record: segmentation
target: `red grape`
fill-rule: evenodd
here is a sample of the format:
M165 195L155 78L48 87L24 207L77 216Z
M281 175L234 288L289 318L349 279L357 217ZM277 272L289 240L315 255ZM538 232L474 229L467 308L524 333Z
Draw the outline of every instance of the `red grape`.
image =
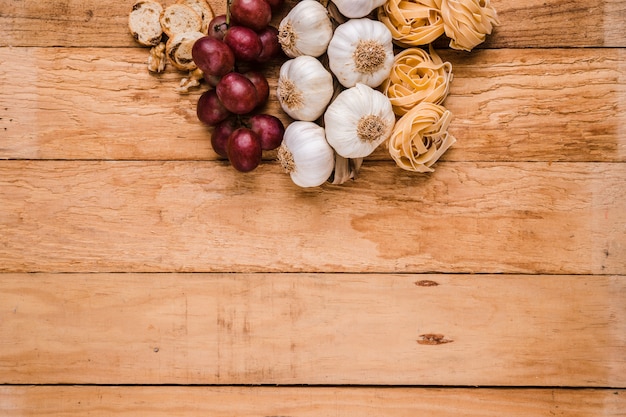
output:
M257 94L257 106L261 106L268 100L270 92L269 84L266 78L262 73L258 71L251 70L244 73L243 75L247 77L251 81L255 87Z
M204 92L200 97L198 101L196 110L198 119L202 122L210 126L214 126L227 118L231 113L221 102L216 93L215 88Z
M249 125L251 130L259 136L261 143L262 150L269 150L276 149L282 142L284 134L285 128L281 120L275 116L267 114L256 114L249 119Z
M282 49L278 39L278 29L272 26L267 26L266 28L258 32L258 36L262 44L262 48L261 52L257 58L257 62L263 63L269 61L274 58L278 56L282 51Z
M251 112L256 106L258 102L256 89L253 83L245 76L236 72L231 72L222 77L215 89L218 97L225 107L230 111L236 114L243 114Z
M262 29L270 23L272 16L271 8L268 2L264 0L231 0L230 9L231 17L239 24L257 31Z
M284 4L284 0L265 0L270 6L272 10L276 10L282 6Z
M226 14L222 14L214 17L210 22L208 28L208 35L222 41L228 29L228 25L226 22L227 18Z
M205 73L217 76L221 76L229 72L234 68L235 56L229 46L220 40L209 36L205 36L198 39L194 44L192 48L192 58L199 69Z
M225 120L219 123L215 126L211 135L211 144L214 151L220 156L224 158L228 158L227 151L227 144L229 136L239 127L239 125L236 118L232 117Z
M233 132L229 137L227 144L227 151L228 159L235 169L242 172L248 172L253 170L261 163L262 153L261 143L258 135L248 128L240 127Z
M220 80L221 80L221 76L219 76L211 75L207 73L203 73L203 77L204 79L207 83L209 85L212 87L216 87Z
M247 27L241 26L231 26L224 37L224 42L230 47L234 54L236 59L243 61L252 61L256 60L262 51L263 45L259 37L255 31Z

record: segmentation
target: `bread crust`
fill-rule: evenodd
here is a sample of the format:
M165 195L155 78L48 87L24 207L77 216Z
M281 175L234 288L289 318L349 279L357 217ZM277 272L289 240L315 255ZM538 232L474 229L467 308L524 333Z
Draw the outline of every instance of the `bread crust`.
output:
M202 26L202 21L200 16L189 6L182 4L173 4L162 10L160 17L160 23L164 33L170 38L171 38L180 33L200 31Z
M197 67L193 60L192 53L193 44L194 44L196 40L204 36L204 33L197 31L189 32L180 33L171 38L167 41L165 49L168 60L174 67L180 70L184 70L191 71L197 68Z
M188 6L192 8L200 17L202 22L200 31L207 35L210 22L215 16L214 12L209 3L205 0L177 0L177 4L183 4Z
M159 2L152 0L140 0L135 2L129 15L128 24L131 34L137 42L144 46L153 46L158 45L161 40L163 32L160 20L163 9Z

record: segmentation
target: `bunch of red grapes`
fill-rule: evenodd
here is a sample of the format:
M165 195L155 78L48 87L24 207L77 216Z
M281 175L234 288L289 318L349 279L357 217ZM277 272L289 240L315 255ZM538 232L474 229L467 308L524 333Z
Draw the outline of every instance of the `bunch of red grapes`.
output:
M200 121L213 128L211 143L215 152L222 157L227 158L235 169L242 172L252 171L261 163L262 151L275 149L281 144L285 128L282 122L276 116L258 112L267 102L270 92L269 84L262 71L263 65L283 53L278 39L278 30L270 24L273 12L282 6L284 0L229 0L228 5L228 15L218 15L211 22L208 35L197 40L192 49L192 57L198 68L203 72L205 81L212 87L201 95L197 104L197 114Z

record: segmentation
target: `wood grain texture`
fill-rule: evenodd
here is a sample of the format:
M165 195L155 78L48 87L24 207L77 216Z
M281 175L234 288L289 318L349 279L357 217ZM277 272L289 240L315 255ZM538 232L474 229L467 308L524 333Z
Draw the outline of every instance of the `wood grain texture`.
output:
M204 87L185 96L174 91L184 74L171 70L159 76L150 75L146 68L147 51L137 49L67 48L0 48L0 138L0 158L59 159L101 159L212 160L216 158L209 141L210 130L199 122L196 115L196 102ZM441 56L453 63L454 78L446 105L454 115L450 130L459 141L442 159L454 161L591 161L624 162L626 158L626 62L625 50L597 49L576 49L560 50L543 49L539 50L491 50L477 51L471 55L444 51ZM279 116L286 125L289 121L273 95L263 110ZM275 91L278 63L266 69L272 91ZM370 159L392 161L383 146ZM275 155L269 151L265 157L272 160Z
M0 283L0 384L292 384L439 385L626 387L626 280L618 276L561 276L314 274L4 274ZM441 335L445 343L428 343L429 335Z
M516 0L494 0L490 2L498 12L501 24L481 47L498 48L557 47L625 47L626 42L623 35L626 21L626 5L621 0L608 0L589 2L582 0L527 0L521 3ZM135 0L128 0L104 3L92 0L47 0L43 1L27 0L16 1L0 0L0 25L3 29L3 35L0 39L0 46L79 46L118 47L137 46L131 36L127 25L129 12ZM225 11L225 2L220 0L209 0L217 14ZM172 4L174 0L161 1L165 5ZM274 20L275 25L279 22L280 13ZM293 5L297 1L287 1Z
M348 388L289 388L255 387L249 388L195 387L9 387L0 387L0 410L5 417L33 417L53 415L59 417L83 416L130 417L145 415L156 417L229 417L235 415L241 417L286 416L313 417L325 416L410 417L425 415L444 417L526 417L552 417L556 415L571 417L616 417L626 415L626 392L622 390L523 389L519 390L495 389L422 389L400 388L396 389Z
M513 416L626 417L626 4L623 0L491 0L503 23L472 53L451 52L444 37L435 42L443 58L453 63L454 79L446 105L455 114L449 131L459 139L428 176L400 171L382 148L366 160L360 176L347 184L306 190L294 186L268 152L260 169L244 176L216 158L209 145L209 130L198 122L194 109L200 90L183 96L174 91L183 74L170 68L162 75L150 75L146 68L148 50L134 43L126 23L134 0L99 2L91 0L0 0L0 413L1 417L70 416L392 416ZM273 97L265 109L289 122ZM273 90L279 62L266 69ZM209 0L218 14L225 11L225 0Z
M339 186L326 185L315 189L299 189L276 163L266 163L244 176L225 163L207 162L142 162L4 161L0 166L0 270L11 272L101 272L194 271L217 272L499 272L625 274L626 266L626 164L542 163L441 163L433 175L409 173L388 164L366 163L358 180Z

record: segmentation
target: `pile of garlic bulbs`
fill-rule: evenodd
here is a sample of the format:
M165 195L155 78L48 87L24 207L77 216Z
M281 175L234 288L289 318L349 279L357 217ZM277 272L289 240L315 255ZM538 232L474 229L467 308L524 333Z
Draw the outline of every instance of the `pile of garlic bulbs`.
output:
M302 187L316 187L328 181L334 171L333 183L339 184L356 175L361 159L369 155L382 143L390 138L395 122L395 115L389 98L377 88L388 78L394 59L393 43L390 31L379 21L365 17L352 18L338 25L333 23L325 6L314 0L302 0L294 6L279 25L279 39L284 52L290 58L281 66L276 92L281 107L294 121L287 128L278 154L280 162L296 184ZM378 0L364 15L368 14L380 4ZM319 60L322 55L327 62L327 67ZM346 165L354 168L346 170Z

